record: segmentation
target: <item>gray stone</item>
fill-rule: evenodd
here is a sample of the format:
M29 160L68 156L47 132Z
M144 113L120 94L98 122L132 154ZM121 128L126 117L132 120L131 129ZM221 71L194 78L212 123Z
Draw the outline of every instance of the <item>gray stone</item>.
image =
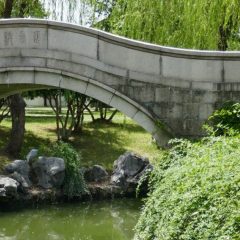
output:
M30 163L36 158L38 154L38 150L36 149L31 149L31 151L27 154L26 158L28 163Z
M85 170L84 175L85 180L89 182L99 182L104 181L108 178L108 174L107 172L102 166L98 165L94 165L94 166Z
M62 158L50 157L39 157L37 161L33 162L32 167L37 179L37 184L45 189L54 187L59 188L63 183L65 175L65 164L63 159Z
M24 160L16 160L6 166L5 169L5 171L9 174L11 174L11 178L12 178L19 182L23 188L28 188L32 186L32 184L29 178L30 168L28 162Z
M6 190L4 188L0 188L0 197L5 197L6 195Z
M0 196L4 197L8 196L13 197L17 197L18 194L17 191L19 184L16 180L13 179L5 176L0 176Z
M126 190L130 185L134 185L135 189L137 186L138 182L141 177L146 171L148 169L152 169L152 167L150 164L148 159L137 155L131 152L126 152L126 153L120 156L114 163L114 168L113 173L111 177L111 184L119 186L124 189Z
M17 172L13 172L15 173L10 174L10 177L15 180L19 183L22 189L23 190L24 190L31 187L32 185L32 184L28 178L26 179L24 176Z

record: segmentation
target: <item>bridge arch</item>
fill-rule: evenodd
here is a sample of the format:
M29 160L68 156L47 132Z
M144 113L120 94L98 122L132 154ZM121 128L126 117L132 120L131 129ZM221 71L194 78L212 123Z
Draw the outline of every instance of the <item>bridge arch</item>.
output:
M117 108L133 118L153 135L161 145L165 145L169 136L169 132L178 137L195 137L203 135L202 125L214 110L228 100L240 101L240 52L201 51L164 47L128 39L93 29L70 24L45 20L31 19L11 19L7 20L0 20L0 96L19 91L37 88L41 85L66 88L74 88Z
M71 90L83 94L100 101L108 105L117 109L135 121L154 137L160 146L165 146L170 138L170 134L165 130L160 128L156 123L156 121L150 113L138 103L118 91L95 80L67 72L63 72L58 70L45 68L17 68L13 68L1 69L0 76L0 82L2 90L2 94L0 91L0 98L26 91L36 90L50 88L55 88Z

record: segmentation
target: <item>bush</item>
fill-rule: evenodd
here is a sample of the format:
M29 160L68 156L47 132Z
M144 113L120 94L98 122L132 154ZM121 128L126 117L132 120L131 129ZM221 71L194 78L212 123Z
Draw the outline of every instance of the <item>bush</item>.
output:
M54 144L51 148L47 147L45 147L40 151L48 155L56 157L63 158L65 162L65 167L66 167L64 183L63 188L64 194L69 198L71 198L77 196L81 196L88 193L87 186L85 182L84 177L81 171L80 172L81 162L81 158L77 151L73 148L70 144L62 142L59 142Z
M240 140L236 137L213 137L203 139L201 142L195 143L186 142L182 140L167 154L161 159L160 164L155 167L150 181L151 191L148 198L135 230L136 232L135 239L142 240L169 240L178 239L191 240L198 239L235 240L240 239Z
M223 135L228 136L236 135L240 133L240 103L226 102L221 109L215 111L209 118L207 122L204 127L210 134L211 135L215 136L219 136Z

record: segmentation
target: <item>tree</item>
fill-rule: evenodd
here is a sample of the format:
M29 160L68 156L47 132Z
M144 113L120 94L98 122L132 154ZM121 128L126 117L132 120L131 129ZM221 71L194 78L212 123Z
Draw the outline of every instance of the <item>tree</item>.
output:
M16 95L9 97L9 104L12 120L12 128L9 142L6 148L6 152L12 156L17 157L20 153L23 142L25 129L25 102L20 94L16 94ZM25 17L30 16L41 17L45 16L44 10L39 0L2 0L0 3L0 14L3 18L20 17Z
M97 13L103 11L107 13L107 17L102 21L95 23L95 26L105 30L131 38L169 46L200 49L225 50L233 50L240 49L239 26L240 28L240 2L236 0L167 0L113 0L109 1L101 0L84 0L95 7Z
M58 139L64 141L68 141L73 132L81 132L84 118L84 112L87 99L88 98L84 95L74 92L67 90L50 90L46 91L45 89L44 93L48 101L56 116L57 135ZM67 106L67 108L66 113L61 113L61 104L59 100L63 96L66 102Z
M56 127L57 137L58 141L68 141L72 133L78 133L82 131L84 117L84 113L85 109L89 109L90 101L88 97L82 94L68 90L60 89L47 89L45 90L38 90L25 93L24 96L28 98L32 99L36 97L42 97L46 99L55 114L56 122ZM63 98L66 104L67 110L62 112L62 107L61 100Z
M95 111L99 113L99 118L95 118L94 114L93 113L90 108L86 107L86 109L89 113L91 117L93 122L99 121L103 122L108 123L112 122L113 119L116 114L117 114L118 110L116 109L110 112L111 113L110 116L108 115L109 111L108 110L112 108L112 107L102 102L95 99L91 99L91 102L90 100L89 105L91 105L91 107L95 107Z

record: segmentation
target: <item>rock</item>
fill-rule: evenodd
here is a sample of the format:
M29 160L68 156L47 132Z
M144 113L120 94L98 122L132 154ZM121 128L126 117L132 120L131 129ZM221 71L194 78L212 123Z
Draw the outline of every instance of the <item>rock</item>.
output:
M145 196L148 192L148 186L149 174L146 173L150 173L153 169L153 166L150 164L149 163L141 172L135 176L131 178L131 177L127 179L127 183L128 187L127 189L128 193L136 193L136 189L138 186L140 179L145 175L144 179L141 183L139 190L138 195Z
M98 165L94 165L93 167L86 169L85 169L84 173L84 177L86 181L91 182L100 182L104 181L108 178L108 174L107 172L102 166Z
M24 191L32 186L32 182L31 184L30 180L25 180L27 179L17 172L15 172L9 176L11 177L11 178L15 180L19 183L20 183L21 189Z
M49 188L56 187L56 188L60 187L63 183L65 175L65 164L63 159L62 158L50 157L40 157L32 164L32 168L36 176L37 182L38 185L46 189Z
M0 176L0 196L4 197L9 196L13 197L17 197L18 193L17 194L17 189L19 185L19 183L15 180L11 178L4 176Z
M35 158L36 158L38 154L38 150L37 149L33 149L27 154L26 158L28 163L32 163Z
M30 167L29 166L27 161L23 160L16 160L6 166L5 169L5 170L8 174L12 174L9 176L14 179L20 183L23 188L28 188L32 186L32 184L29 178Z
M4 188L0 188L0 197L5 197L6 195L6 190Z
M118 186L119 186L126 191L135 191L138 184L139 180L147 170L148 169L152 169L152 167L149 162L150 161L146 158L142 157L130 152L126 152L126 153L120 156L114 163L114 168L113 173L111 177L111 184Z

